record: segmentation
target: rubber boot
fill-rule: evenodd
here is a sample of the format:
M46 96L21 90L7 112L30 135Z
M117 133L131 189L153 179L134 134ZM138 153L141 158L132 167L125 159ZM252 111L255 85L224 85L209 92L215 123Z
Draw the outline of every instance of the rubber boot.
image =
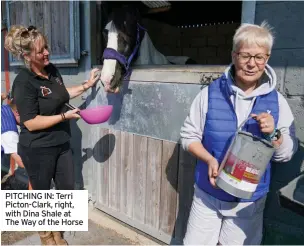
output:
M56 245L56 243L53 236L52 232L48 231L46 232L38 232L38 234L39 234L42 245Z
M64 239L63 240L62 234L61 232L53 231L52 233L55 241L57 245L68 245L67 241Z

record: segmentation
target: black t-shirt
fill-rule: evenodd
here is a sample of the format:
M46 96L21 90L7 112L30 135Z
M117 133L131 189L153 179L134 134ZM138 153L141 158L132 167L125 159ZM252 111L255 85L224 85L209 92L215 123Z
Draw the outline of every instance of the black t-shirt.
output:
M66 89L61 76L58 70L51 62L45 69L48 74L48 79L39 76L28 69L24 67L18 74L13 83L12 92L13 99L16 104L18 112L20 116L20 129L21 129L19 141L20 144L29 147L47 147L60 145L70 140L71 133L70 132L70 125L68 121L61 122L49 128L30 132L24 125L23 123L36 117L37 115L46 116L58 115L62 112L66 112L68 110L64 103L69 102L69 95Z

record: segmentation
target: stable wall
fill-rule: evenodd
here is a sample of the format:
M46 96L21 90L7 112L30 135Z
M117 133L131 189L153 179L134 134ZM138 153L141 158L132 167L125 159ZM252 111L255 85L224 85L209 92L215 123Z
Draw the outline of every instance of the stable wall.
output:
M273 174L271 187L265 211L265 232L264 244L303 244L304 240L304 218L299 215L281 207L278 202L278 197L276 193L278 190L304 171L304 163L303 159L304 153L304 84L303 80L304 70L304 35L302 31L304 23L304 2L297 1L291 2L284 2L266 1L268 2L256 1L255 23L260 24L263 20L267 20L270 25L274 27L275 35L275 42L269 63L275 70L277 74L278 84L277 88L286 98L295 116L296 132L300 142L300 147L298 152L290 162L286 163L281 163L273 165Z

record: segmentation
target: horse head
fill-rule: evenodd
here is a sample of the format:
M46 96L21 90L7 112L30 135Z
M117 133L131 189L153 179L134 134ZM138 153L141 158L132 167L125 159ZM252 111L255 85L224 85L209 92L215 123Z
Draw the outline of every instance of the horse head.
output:
M101 76L100 78L105 87L105 91L114 93L118 93L124 79L130 75L132 63L137 59L140 44L145 32L140 23L140 15L138 9L130 6L124 6L113 10L111 20L106 26L104 30L104 36L107 41L107 45L103 53L103 67L101 71Z

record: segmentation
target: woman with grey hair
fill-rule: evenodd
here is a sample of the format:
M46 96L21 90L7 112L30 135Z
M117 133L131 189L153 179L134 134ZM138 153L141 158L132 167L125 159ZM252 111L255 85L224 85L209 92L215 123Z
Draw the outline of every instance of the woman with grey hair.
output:
M290 160L299 146L295 135L294 118L286 99L275 89L277 81L275 72L267 63L271 54L274 38L269 25L264 21L261 25L243 24L237 29L233 38L232 63L225 71L222 76L203 89L196 97L191 106L190 112L181 129L181 141L183 148L195 156L198 160L195 172L195 190L184 242L185 245L194 244L210 245L223 244L260 244L262 239L263 213L267 194L269 190L271 162L269 163L251 199L241 199L227 193L216 186L215 181L218 174L219 163L221 163L233 136L240 124L251 115L252 119L248 120L242 129L253 134L266 139L271 142L277 148L271 161L280 162L286 162Z

